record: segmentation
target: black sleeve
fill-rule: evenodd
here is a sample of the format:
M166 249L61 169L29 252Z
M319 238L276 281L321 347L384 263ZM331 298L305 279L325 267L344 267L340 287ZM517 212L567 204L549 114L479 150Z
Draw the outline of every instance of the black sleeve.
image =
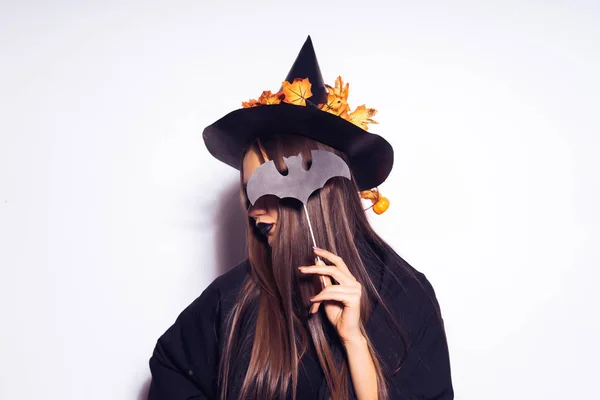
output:
M417 308L412 308L407 326L409 348L406 353L406 358L400 370L391 378L390 387L390 399L399 400L417 399L428 400L450 400L454 398L454 393L452 384L448 346L443 321L437 300L432 286L422 273L417 273L422 286L421 294L426 296L412 294L413 299L420 303ZM401 307L398 303L392 307ZM405 297L402 301L408 301Z
M158 340L149 362L152 377L152 381L150 386L148 400L185 400L216 399L216 382L218 363L218 326L219 294L210 284L201 295L180 314L175 322Z

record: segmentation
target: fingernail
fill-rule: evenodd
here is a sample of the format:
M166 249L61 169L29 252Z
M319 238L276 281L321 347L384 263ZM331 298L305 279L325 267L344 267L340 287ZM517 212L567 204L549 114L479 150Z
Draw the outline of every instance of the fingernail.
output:
M323 250L317 247L317 246L313 246L313 249L318 250Z

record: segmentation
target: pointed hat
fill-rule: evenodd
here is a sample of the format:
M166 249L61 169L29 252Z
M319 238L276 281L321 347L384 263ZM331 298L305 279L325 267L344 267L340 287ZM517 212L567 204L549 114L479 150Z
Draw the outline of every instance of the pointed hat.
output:
M392 146L381 136L369 132L341 117L321 109L315 105L327 103L327 88L324 83L310 36L308 36L286 78L287 82L308 78L311 84L311 95L305 106L284 103L264 105L234 110L205 128L203 132L203 139L208 150L214 157L240 171L244 155L249 146L256 138L279 133L290 133L302 135L330 146L345 153L349 159L351 169L360 191L377 187L386 180L392 168L394 159Z

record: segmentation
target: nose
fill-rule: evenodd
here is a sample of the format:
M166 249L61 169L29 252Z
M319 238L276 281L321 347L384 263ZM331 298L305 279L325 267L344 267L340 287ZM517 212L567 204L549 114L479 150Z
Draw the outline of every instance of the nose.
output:
M251 205L250 202L247 203L249 207L248 208L247 212L249 217L256 219L256 218L261 216L267 214L267 210L263 200L261 199L257 200L254 205Z

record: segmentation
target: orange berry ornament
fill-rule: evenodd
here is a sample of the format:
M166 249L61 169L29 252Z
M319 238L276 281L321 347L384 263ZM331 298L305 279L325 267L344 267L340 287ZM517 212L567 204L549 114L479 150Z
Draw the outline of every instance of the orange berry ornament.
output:
M373 210L376 214L380 215L381 214L387 210L389 206L389 200L385 197L381 196L377 202L373 205Z
M375 189L365 190L360 192L360 198L371 200L372 206L366 209L372 208L375 213L379 215L386 211L389 206L389 200L385 197L381 196L379 191L376 187Z

